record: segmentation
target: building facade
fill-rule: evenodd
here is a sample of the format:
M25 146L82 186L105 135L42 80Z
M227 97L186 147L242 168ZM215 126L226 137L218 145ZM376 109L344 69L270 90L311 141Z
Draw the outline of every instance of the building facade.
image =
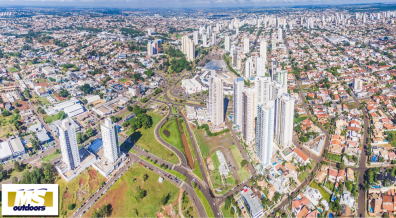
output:
M120 156L120 149L119 145L118 136L117 126L116 124L112 122L110 118L106 118L104 122L101 125L102 139L103 143L104 155L109 162L114 163L115 163Z
M293 130L294 110L294 99L292 99L290 95L286 93L282 93L284 94L279 95L277 99L276 98L275 112L276 114L275 119L276 117L275 124L275 140L280 146L284 148L291 147L292 145Z
M256 124L256 154L260 161L263 166L269 166L271 163L272 151L273 147L274 135L275 113L275 101L269 101L258 105L258 110Z
M79 166L80 164L80 159L78 145L77 146L76 132L74 127L67 119L63 119L65 120L62 120L61 125L58 125L59 137L60 144L63 162L67 164L68 170L73 170Z
M240 126L242 125L243 117L243 99L244 83L244 79L242 78L236 78L238 79L234 79L233 94L233 119L234 123L238 126Z
M255 117L254 113L255 99L255 94L253 89L245 89L243 95L243 114L242 135L243 140L244 138L245 143L249 145L250 144L254 141L255 133Z
M224 123L224 105L223 84L223 80L213 72L212 71L212 75L209 81L209 98L208 111L209 115L211 118L212 126L217 126L223 123Z

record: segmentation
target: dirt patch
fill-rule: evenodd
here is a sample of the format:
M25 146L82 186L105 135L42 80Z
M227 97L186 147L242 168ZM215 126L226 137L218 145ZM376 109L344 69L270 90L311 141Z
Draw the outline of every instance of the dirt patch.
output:
M183 193L183 191L184 190L180 189L178 197L175 202L172 203L167 206L163 207L164 211L164 214L172 218L177 218L178 216L178 214L176 214L174 209L173 208L175 205L179 203L179 197L180 199Z
M194 160L193 160L191 152L186 138L186 134L184 132L183 128L181 126L180 121L178 118L177 122L179 130L182 140L184 147L185 152L191 169L195 169L195 167ZM183 120L182 122L184 122Z
M54 94L56 98L60 101L62 101L68 99L67 97L62 97L58 95L60 94L56 93Z
M212 161L210 157L209 157L205 160L207 161L207 165L210 171L214 171L215 169Z
M64 194L64 198L69 198L70 196L69 192L68 191Z
M165 218L164 214L160 212L157 212L156 215L157 218Z
M40 83L36 83L35 86L49 87L52 85L48 82L38 82Z
M22 110L30 109L29 108L29 106L27 102L23 101L16 101L12 103L12 106L15 107L15 103L18 102L18 107L16 107L17 109L21 111Z
M166 137L170 137L171 133L170 135L170 131L166 130L164 130L163 133Z

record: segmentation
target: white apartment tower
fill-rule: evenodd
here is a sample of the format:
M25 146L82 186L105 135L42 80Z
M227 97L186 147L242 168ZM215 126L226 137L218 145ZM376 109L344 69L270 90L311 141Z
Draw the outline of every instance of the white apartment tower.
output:
M254 113L255 101L255 94L253 89L245 89L243 95L243 114L242 135L243 140L244 138L245 143L249 145L250 144L254 141L255 129L255 117Z
M276 100L278 97L284 93L287 93L287 86L285 86L280 83L276 81L272 82L270 86L271 86L270 90L271 90L270 96L270 100Z
M359 78L354 78L353 84L353 88L355 92L357 92L362 91L363 83L361 79Z
M206 47L208 46L207 41L207 37L204 33L202 36L203 46Z
M287 82L288 78L287 79L288 73L288 71L286 70L280 70L276 71L276 81L280 83L285 86L287 86Z
M275 115L274 111L275 111L274 101L269 101L258 105L258 111L256 123L256 154L260 161L263 166L269 166L271 163L274 135L274 131Z
M261 41L260 44L260 57L263 57L265 60L266 62L267 54L267 41L266 43L265 39Z
M282 28L279 28L278 31L278 42L281 43L283 42L283 35Z
M106 118L104 122L101 125L102 138L104 151L104 155L109 162L113 163L117 162L116 161L120 156L120 149L119 145L118 136L117 126L116 124L112 122L110 118Z
M216 40L216 35L214 32L212 35L212 41L213 45L216 45L217 41Z
M283 94L279 96L276 100L275 109L275 141L283 148L291 147L292 145L293 129L293 123L294 117L293 119L294 111L294 99L291 98L289 94L283 93Z
M60 127L58 124L59 138L60 144L63 162L65 162L68 167L68 170L73 170L80 165L80 158L79 151L77 143L76 134L75 128L73 126L71 122L66 119L62 120Z
M230 43L230 39L228 35L226 37L225 35L225 40L224 44L225 48L225 51L230 52L230 47L231 47Z
M249 49L250 47L249 43L249 39L250 38L246 37L244 39L244 53L249 53Z
M198 45L199 43L199 35L198 31L194 31L193 34L193 40L195 45Z
M152 56L153 54L153 47L151 41L149 41L147 45L147 54L148 56Z
M208 111L209 115L211 118L212 126L217 126L223 123L224 123L224 105L223 86L223 82L221 78L213 73L212 71L212 75L209 81L209 98Z
M234 79L233 90L233 119L234 123L238 126L242 126L243 118L243 98L244 84L244 80L241 76L240 78Z
M266 69L265 58L260 56L256 60L256 68L257 66L256 72L257 76L265 76L266 72Z
M182 39L182 52L186 55L186 59L189 61L194 61L195 57L195 47L193 42L188 36L184 36Z
M257 105L267 102L271 100L271 79L270 77L258 76L256 77L255 78L255 116L257 116Z
M250 79L252 75L253 67L253 62L251 57L250 57L246 60L245 65L245 77L247 80L251 80Z

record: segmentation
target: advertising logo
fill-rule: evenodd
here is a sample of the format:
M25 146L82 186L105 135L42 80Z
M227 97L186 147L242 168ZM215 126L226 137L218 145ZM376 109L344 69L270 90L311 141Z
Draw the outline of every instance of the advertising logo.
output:
M2 184L2 216L12 215L10 216L19 215L37 216L45 215L58 216L58 184L47 184L43 185L35 184Z

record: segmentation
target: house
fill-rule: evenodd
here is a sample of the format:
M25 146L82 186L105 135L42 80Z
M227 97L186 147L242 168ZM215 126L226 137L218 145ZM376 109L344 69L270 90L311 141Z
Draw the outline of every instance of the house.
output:
M298 148L296 147L293 151L292 155L295 159L296 160L301 163L301 164L305 166L306 165L309 163L310 163L308 156L302 151Z
M322 196L320 192L319 191L319 190L309 187L304 191L303 195L304 194L314 206L318 206L320 201L322 198Z
M354 172L351 168L347 168L346 174L347 178L347 180L352 181L352 183L355 179L354 174Z
M335 183L337 178L338 173L337 171L333 169L329 169L329 178L328 178L331 182Z

